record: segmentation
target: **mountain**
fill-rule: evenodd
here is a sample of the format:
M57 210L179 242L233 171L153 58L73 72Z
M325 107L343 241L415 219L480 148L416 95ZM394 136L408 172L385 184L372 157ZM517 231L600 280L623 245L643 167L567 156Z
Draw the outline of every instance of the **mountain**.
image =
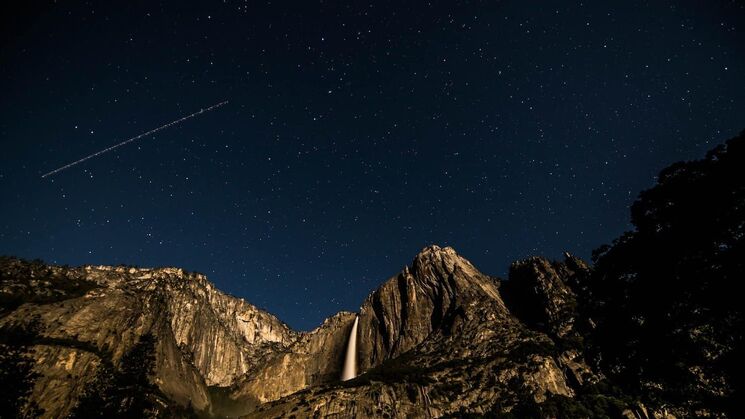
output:
M3 311L0 326L7 336L11 331L30 330L28 354L33 360L36 375L29 400L49 417L73 416L100 381L117 382L116 372L143 341L150 339L153 364L144 374L153 385L147 397L152 415L183 416L192 412L205 416L247 415L251 417L332 415L370 417L378 415L435 417L463 413L502 412L522 403L540 403L552 397L572 398L583 384L598 379L584 361L578 348L560 344L554 322L564 337L571 328L571 318L554 321L552 317L571 316L571 292L564 283L577 270L588 269L572 257L559 264L536 258L514 264L515 282L525 282L529 292L510 291L507 304L501 295L502 280L483 274L451 248L428 247L416 256L411 265L372 292L360 307L357 360L361 375L351 381L340 382L342 365L355 313L340 312L309 333L296 332L267 312L217 290L203 275L174 268L146 269L130 267L87 266L76 268L53 266L11 258L2 259L0 271ZM524 322L508 308L526 303L552 318L541 323L519 310Z
M518 404L541 403L552 397L572 398L583 383L598 380L584 362L580 352L573 348L563 348L542 332L529 328L511 313L500 293L502 281L479 272L473 265L450 248L430 246L417 255L411 266L387 281L365 300L360 310L358 351L360 368L366 372L349 382L334 381L312 387L261 406L250 417L305 416L412 417L434 417L470 414L498 414ZM635 407L630 405L624 409L632 412ZM545 264L550 263L542 259L533 259ZM564 281L560 275L555 280Z

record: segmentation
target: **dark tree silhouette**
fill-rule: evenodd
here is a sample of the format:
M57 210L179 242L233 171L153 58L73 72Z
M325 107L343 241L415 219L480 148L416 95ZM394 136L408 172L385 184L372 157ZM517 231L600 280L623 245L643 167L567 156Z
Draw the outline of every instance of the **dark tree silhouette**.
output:
M37 405L29 400L35 381L38 376L33 370L34 360L29 354L34 339L37 333L37 327L34 321L27 325L4 328L0 331L0 385L3 389L0 393L0 418L30 418L39 416L42 412Z
M603 371L625 387L658 404L671 403L684 406L692 416L702 409L735 415L737 397L742 394L742 342L743 318L740 285L745 277L745 131L737 137L709 152L704 160L675 163L661 172L656 186L641 193L631 210L632 222L636 229L594 252L595 270L579 292L584 314L598 325L591 334L592 349Z
M101 363L95 378L88 386L70 416L74 418L114 418L151 417L157 414L157 406L155 399L158 389L150 381L149 377L153 374L155 365L155 338L150 334L145 334L122 358L118 369L106 363Z

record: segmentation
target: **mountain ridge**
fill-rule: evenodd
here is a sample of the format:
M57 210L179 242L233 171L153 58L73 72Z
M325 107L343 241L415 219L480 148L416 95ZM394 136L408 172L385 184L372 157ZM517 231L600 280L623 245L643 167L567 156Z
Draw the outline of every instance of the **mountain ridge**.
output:
M39 334L47 340L79 342L74 345L35 345L34 354L41 376L32 396L48 413L56 416L72 410L85 381L91 382L94 370L104 362L117 363L147 332L157 335L155 381L166 398L199 411L215 414L209 395L211 387L231 388L230 397L251 406L273 401L310 387L336 382L341 372L341 362L351 323L356 315L360 315L359 371L366 371L398 357L427 340L445 338L467 313L462 303L483 298L504 320L510 316L499 294L498 280L483 274L451 248L433 245L424 248L400 273L388 279L364 300L358 313L343 311L331 316L315 329L305 332L295 331L271 314L243 300L220 292L204 275L173 267L151 268L117 267L86 265L72 269L5 258L3 265L3 295L11 295L22 290L41 293L66 280L82 282L86 292L58 296L41 304L25 303L2 315L1 328L17 327L29 318L43 324ZM58 377L71 371L78 372L72 384ZM93 347L98 355L73 347L85 345Z
M499 347L503 352L516 341L549 344L551 340L529 331L511 314L500 293L501 280L482 273L452 248L433 245L423 248L402 271L388 279L366 297L357 313L342 311L331 316L310 332L294 331L276 317L239 298L220 292L204 275L173 267L149 268L91 266L68 268L4 259L2 294L10 294L22 287L7 278L27 278L27 286L38 291L39 284L52 286L63 278L90 284L82 294L60 295L57 300L40 304L23 304L0 317L0 328L17 327L30 317L43 324L39 334L47 343L55 339L60 345L35 344L33 351L40 377L30 397L52 417L74 412L76 401L84 395L85 382L94 382L95 370L108 361L115 366L147 333L156 335L155 364L151 377L162 393L163 405L174 404L174 409L192 409L202 415L259 414L267 405L276 406L299 392L339 385L343 357L353 319L359 314L358 367L363 375L391 362L418 356L409 366L437 371L437 365L467 363L470 356L487 356L496 350L489 346L489 338L499 335L513 343ZM573 394L560 368L590 370L576 353L554 357L534 357L530 373L545 378L528 378L530 388L539 401L547 392L569 396ZM469 407L475 400L443 406L430 396L431 388L402 384L399 376L388 395L397 412L418 415L453 414L453 407ZM424 412L400 394L414 391L427 401ZM215 405L214 389L219 389L230 408ZM370 389L356 379L346 384L346 389ZM375 415L379 407L358 405L368 415ZM442 346L454 349L452 356L438 356ZM76 372L72 380L60 379L60 375ZM471 344L468 348L457 341L462 337ZM88 344L94 352L78 348ZM108 327L91 327L94 322ZM346 395L335 395L342 401Z

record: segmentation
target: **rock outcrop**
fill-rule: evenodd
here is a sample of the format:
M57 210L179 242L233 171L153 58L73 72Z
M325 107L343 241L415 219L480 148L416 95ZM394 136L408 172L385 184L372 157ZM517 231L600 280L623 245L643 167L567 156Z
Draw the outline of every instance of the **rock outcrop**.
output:
M570 285L577 282L575 277L589 274L589 268L584 262L567 253L564 262L553 262L544 258L534 257L524 260L515 262L510 266L509 279L503 283L501 291L509 307L510 311L529 327L536 328L554 337L562 339L577 335L575 328L575 322L577 318L577 302L575 294Z

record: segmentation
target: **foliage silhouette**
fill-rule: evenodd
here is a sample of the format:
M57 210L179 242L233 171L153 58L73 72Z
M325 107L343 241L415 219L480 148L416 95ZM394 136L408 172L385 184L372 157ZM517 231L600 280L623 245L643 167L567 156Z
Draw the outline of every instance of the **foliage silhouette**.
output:
M74 418L107 418L150 417L157 416L160 407L157 401L157 395L159 391L156 386L151 383L149 377L153 374L155 366L155 339L150 333L141 337L138 343L123 356L117 369L106 363L101 363L93 382L89 384L70 416Z
M742 341L743 317L739 286L745 274L745 131L722 146L715 147L703 160L675 163L661 172L656 186L641 193L631 209L631 218L635 229L594 252L595 265L587 283L578 288L583 314L598 326L590 332L589 341L594 358L605 373L629 390L658 406L668 403L684 407L686 414L697 415L704 411L735 414L737 396L742 394Z
M36 322L32 320L29 324L20 326L6 327L0 330L0 380L3 389L0 393L0 418L30 418L39 416L43 411L34 403L29 400L31 394L38 375L33 369L35 363L33 358L29 355L38 327Z

